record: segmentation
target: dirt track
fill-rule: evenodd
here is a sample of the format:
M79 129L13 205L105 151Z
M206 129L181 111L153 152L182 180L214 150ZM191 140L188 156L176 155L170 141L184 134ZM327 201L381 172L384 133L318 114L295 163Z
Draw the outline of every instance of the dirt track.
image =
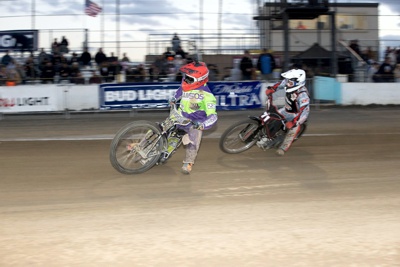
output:
M165 117L166 113L141 113L131 117L126 114L99 114L73 115L67 120L62 115L44 116L5 116L0 122L0 266L155 266L159 267L216 266L307 266L400 266L400 113L398 107L380 108L332 108L312 111L309 130L284 158L276 157L272 151L263 152L256 147L239 155L227 155L218 150L218 136L230 123L259 111L221 112L218 127L205 135L193 173L188 176L180 174L179 170L183 156L182 148L165 166L158 166L141 175L129 176L118 173L109 165L108 154L110 139L120 126L135 119L146 119L157 121Z

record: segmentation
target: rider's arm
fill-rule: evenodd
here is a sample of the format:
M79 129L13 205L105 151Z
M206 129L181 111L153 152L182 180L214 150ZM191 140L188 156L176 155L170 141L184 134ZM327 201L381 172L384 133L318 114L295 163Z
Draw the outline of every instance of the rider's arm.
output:
M268 86L266 91L265 92L266 95L268 95L272 94L280 88L279 86L282 85L284 85L284 79L283 81L275 83L273 86Z
M182 87L180 86L177 90L174 95L174 98L178 100L182 97Z
M204 100L205 110L207 116L205 120L202 122L204 125L204 130L210 129L210 128L216 124L218 117L217 118L216 105L216 100L215 96L211 93L205 92L204 96Z
M297 124L301 124L305 122L307 119L309 115L310 111L310 99L307 93L301 93L298 97L298 103L300 110L299 115L297 120Z

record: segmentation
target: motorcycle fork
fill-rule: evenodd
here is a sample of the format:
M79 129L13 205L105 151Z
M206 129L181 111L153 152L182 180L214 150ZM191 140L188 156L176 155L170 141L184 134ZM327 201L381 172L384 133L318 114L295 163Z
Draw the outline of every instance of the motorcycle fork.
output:
M169 159L176 151L180 146L182 143L182 139L183 135L182 135L176 130L169 132L167 136L166 137L167 142L166 143L162 153L162 156L159 162L162 163L163 163Z
M257 125L251 124L249 123L239 134L240 139L244 142L245 142L248 140L253 140L255 136L259 133L260 125L256 126Z

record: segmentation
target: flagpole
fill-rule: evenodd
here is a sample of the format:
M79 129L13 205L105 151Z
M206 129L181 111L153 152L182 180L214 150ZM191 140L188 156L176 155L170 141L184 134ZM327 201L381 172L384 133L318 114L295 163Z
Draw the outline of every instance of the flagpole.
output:
M102 0L102 6L103 12L101 12L101 19L100 24L101 22L100 29L101 33L100 31L101 48L104 48L104 18L105 14L104 10L105 12L104 0Z
M116 54L117 58L119 57L120 53L120 0L116 0L116 36L117 34L116 38L117 48Z

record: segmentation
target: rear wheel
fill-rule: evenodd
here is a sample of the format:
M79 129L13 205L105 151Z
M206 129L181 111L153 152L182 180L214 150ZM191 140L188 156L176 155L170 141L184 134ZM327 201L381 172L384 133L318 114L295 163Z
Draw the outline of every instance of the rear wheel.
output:
M131 123L124 126L118 131L111 143L109 156L112 166L118 171L125 174L137 174L142 173L150 169L158 162L166 142L165 137L160 136L161 132L159 128L155 123L147 121L138 121Z
M251 148L257 141L259 137L260 131L260 124L256 121L251 119L247 119L235 123L225 130L220 139L219 146L222 151L229 154L235 154L243 152Z

